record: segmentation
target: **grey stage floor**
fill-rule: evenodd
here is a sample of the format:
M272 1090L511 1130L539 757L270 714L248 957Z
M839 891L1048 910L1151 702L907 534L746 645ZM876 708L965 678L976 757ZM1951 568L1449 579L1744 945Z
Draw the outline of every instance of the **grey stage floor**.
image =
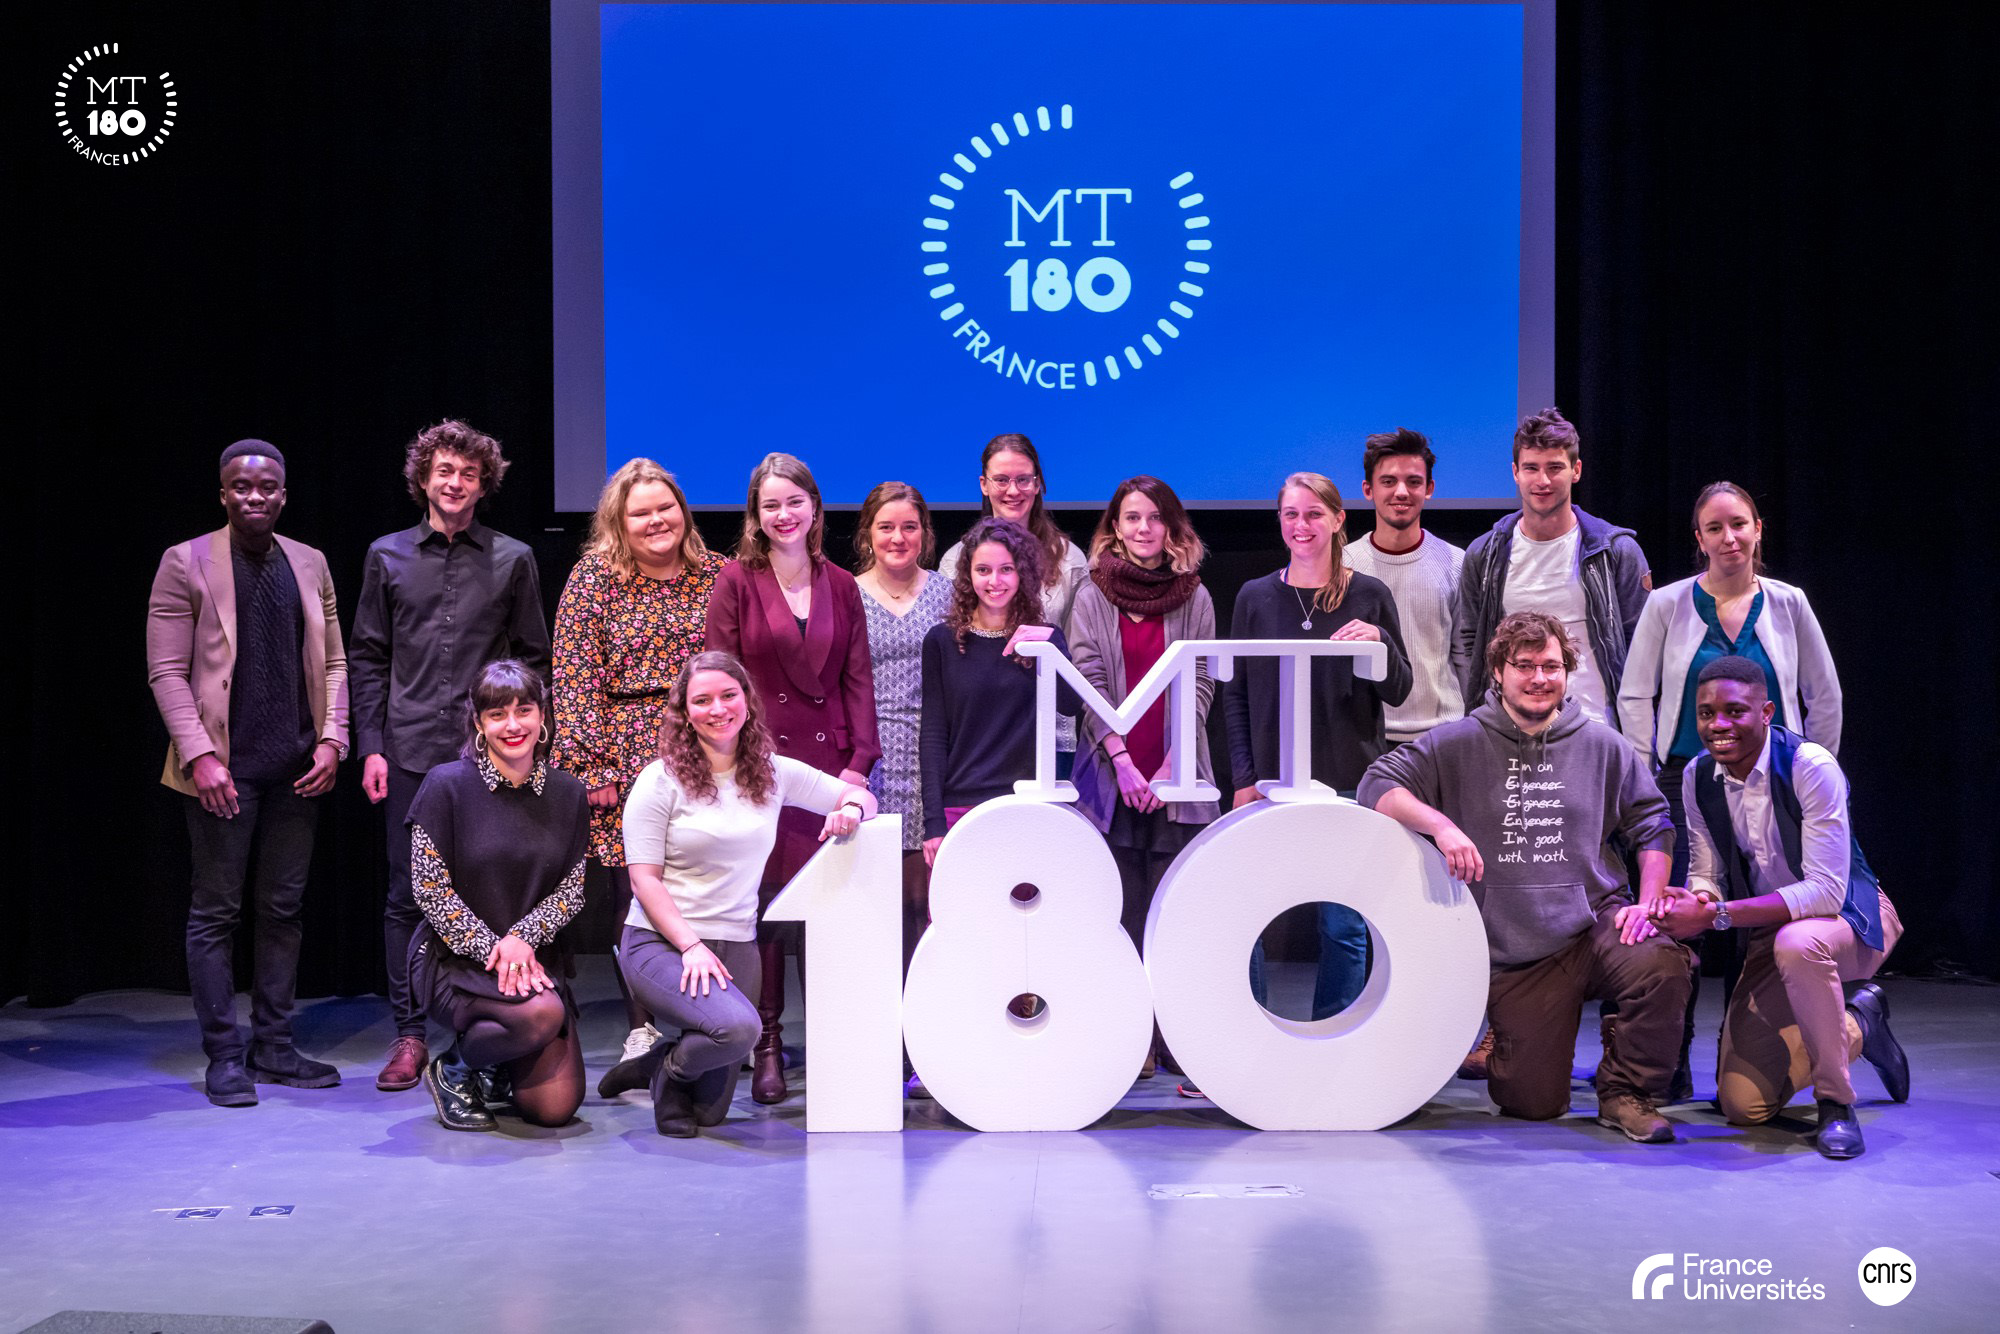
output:
M1176 1095L1166 1074L1140 1085L1101 1125L1080 1134L979 1135L914 1102L902 1135L806 1136L801 1099L767 1110L742 1100L735 1120L695 1142L657 1138L643 1097L586 1102L578 1122L559 1131L456 1135L437 1126L423 1093L378 1094L371 1077L389 1034L384 1005L371 999L317 1001L301 1007L301 1046L341 1063L348 1082L327 1092L268 1089L254 1110L214 1110L199 1095L195 1030L182 996L105 993L60 1010L0 1009L0 1134L8 1205L0 1232L0 1330L13 1331L64 1308L319 1316L342 1334L370 1331L727 1330L895 1331L1603 1329L1993 1329L2000 1300L2000 993L1896 980L1889 989L1916 1072L1912 1103L1888 1105L1871 1070L1858 1074L1869 1153L1845 1165L1822 1160L1788 1127L1733 1131L1705 1103L1680 1106L1680 1143L1639 1147L1595 1125L1581 1086L1570 1119L1536 1126L1497 1119L1479 1084L1450 1084L1411 1122L1374 1134L1257 1133ZM1820 1284L1821 1298L1633 1301L1634 1266L1658 1252L1770 1260L1770 1278ZM593 1084L623 1030L600 960L585 960L586 1033ZM1884 1309L1863 1299L1856 1266L1877 1245L1912 1257L1918 1279L1907 1301ZM1159 1199L1148 1190L1163 1184L1291 1185L1284 1197ZM1708 1066L1697 1043L1698 1091L1712 1093ZM1595 1063L1593 1023L1576 1059Z

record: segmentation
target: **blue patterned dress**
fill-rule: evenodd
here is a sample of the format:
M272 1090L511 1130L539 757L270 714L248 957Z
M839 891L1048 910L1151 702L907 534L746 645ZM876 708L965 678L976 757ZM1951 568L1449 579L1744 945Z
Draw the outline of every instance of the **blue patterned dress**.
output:
M869 775L869 785L882 811L903 816L903 848L910 852L922 846L924 823L918 763L919 727L922 693L921 647L927 631L945 618L953 581L932 571L905 614L898 616L862 585L862 599L873 666L878 733L883 754Z

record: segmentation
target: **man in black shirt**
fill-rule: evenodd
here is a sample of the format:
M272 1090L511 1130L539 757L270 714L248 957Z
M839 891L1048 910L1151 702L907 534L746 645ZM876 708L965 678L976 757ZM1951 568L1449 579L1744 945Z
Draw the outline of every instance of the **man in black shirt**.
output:
M147 640L150 685L172 740L162 781L182 794L190 834L193 881L186 945L191 990L209 1064L205 1084L210 1102L224 1106L253 1105L256 1081L315 1089L340 1083L336 1068L301 1056L293 1047L291 1023L300 940L300 914L317 818L317 799L332 788L348 737L346 666L331 579L322 553L273 532L286 500L284 456L264 441L243 439L221 455L221 496L227 527L170 548L163 557L150 593ZM235 1022L232 954L253 852L256 912L251 1043L247 1049Z
M487 661L517 657L548 678L549 637L534 559L527 545L488 529L475 518L478 504L497 489L508 467L497 441L460 421L449 420L421 432L406 448L404 474L411 496L426 514L415 527L379 538L368 551L352 646L355 729L367 797L386 808L390 873L384 932L389 993L398 1033L376 1085L389 1092L415 1087L429 1056L425 1044L425 999L410 994L408 957L411 938L421 918L410 885L411 844L404 820L427 770L455 758L464 739L466 691Z

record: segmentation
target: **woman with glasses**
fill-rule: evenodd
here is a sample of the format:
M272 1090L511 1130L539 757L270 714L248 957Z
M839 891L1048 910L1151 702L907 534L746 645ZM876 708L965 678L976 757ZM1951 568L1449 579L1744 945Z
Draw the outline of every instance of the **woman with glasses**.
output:
M1089 562L1084 553L1065 536L1044 507L1045 479L1036 448L1025 434L1007 433L995 436L982 450L980 488L982 496L981 515L1011 521L1030 533L1039 549L1041 622L1066 634L1077 591L1089 576ZM1076 730L1073 718L1058 718L1058 774L1067 779L1074 760ZM962 541L948 548L939 562L938 573L951 581L966 550Z

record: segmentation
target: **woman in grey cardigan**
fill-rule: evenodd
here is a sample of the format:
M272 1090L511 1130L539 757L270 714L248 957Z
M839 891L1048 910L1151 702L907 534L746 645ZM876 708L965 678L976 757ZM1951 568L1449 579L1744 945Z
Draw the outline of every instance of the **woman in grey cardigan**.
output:
M1113 704L1119 703L1176 640L1215 638L1214 604L1196 572L1205 552L1181 502L1165 482L1143 474L1120 483L1092 535L1090 579L1079 588L1070 618L1070 657L1087 680ZM1119 869L1123 893L1122 925L1140 948L1152 896L1167 867L1200 829L1220 815L1217 802L1161 802L1149 784L1169 771L1166 699L1163 694L1123 736L1084 709L1074 779L1079 792L1078 808L1105 833ZM1205 726L1214 688L1205 666L1197 665L1197 770L1202 782L1214 781ZM1152 1074L1156 1058L1149 1053L1141 1077Z

